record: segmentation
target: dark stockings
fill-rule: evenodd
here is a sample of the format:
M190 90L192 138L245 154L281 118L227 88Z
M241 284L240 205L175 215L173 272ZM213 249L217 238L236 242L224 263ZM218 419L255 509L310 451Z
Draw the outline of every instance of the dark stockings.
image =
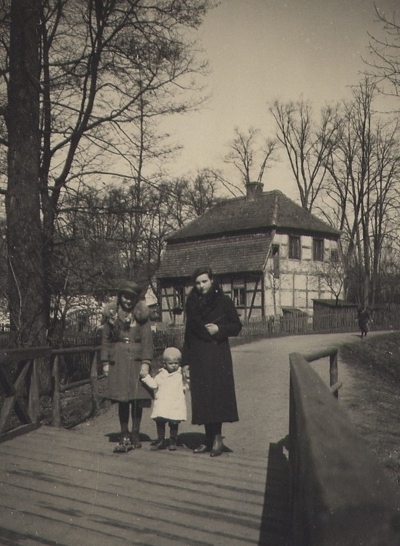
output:
M119 402L118 411L121 430L122 434L129 433L130 404L131 404L132 428L132 433L139 433L142 414L143 408L139 406L136 402L128 403L130 402Z
M219 422L218 423L214 423L206 424L205 425L206 445L211 446L212 446L214 440L217 435L221 435L222 431L222 424L223 423Z
M158 440L163 440L165 439L165 435L166 421L156 421L157 431L157 436ZM172 440L176 440L178 435L178 430L179 424L175 422L169 422L170 433L170 437Z

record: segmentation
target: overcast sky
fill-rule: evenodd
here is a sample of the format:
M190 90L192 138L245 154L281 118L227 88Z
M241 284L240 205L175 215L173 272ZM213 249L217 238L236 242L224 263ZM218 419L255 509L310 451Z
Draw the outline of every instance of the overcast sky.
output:
M233 182L239 183L239 177L225 166L222 159L228 151L227 145L234 135L235 126L244 131L251 126L259 128L265 136L273 136L274 126L268 111L268 104L275 99L287 100L308 99L318 108L327 103L350 97L350 86L360 81L360 72L364 66L360 56L368 56L369 32L376 36L382 30L377 21L372 0L222 0L219 6L209 12L200 31L200 40L210 64L211 74L206 78L211 98L201 111L173 119L167 127L185 147L180 156L174 163L173 174L179 175L207 167L222 168ZM294 183L289 172L281 162L264 177L264 190L279 188L292 198L296 195ZM375 0L376 6L390 17L397 10L399 16L398 0Z

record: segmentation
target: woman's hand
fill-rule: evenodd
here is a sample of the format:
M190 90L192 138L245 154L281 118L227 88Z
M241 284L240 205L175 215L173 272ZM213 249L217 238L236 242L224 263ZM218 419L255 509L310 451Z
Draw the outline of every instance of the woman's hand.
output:
M109 372L109 363L108 361L104 361L103 364L103 374L106 376L108 376Z
M189 383L190 381L190 373L189 366L186 365L182 367L182 374L185 381Z
M217 325L213 323L209 323L205 325L205 326L210 335L214 336L215 335L218 333L219 329Z

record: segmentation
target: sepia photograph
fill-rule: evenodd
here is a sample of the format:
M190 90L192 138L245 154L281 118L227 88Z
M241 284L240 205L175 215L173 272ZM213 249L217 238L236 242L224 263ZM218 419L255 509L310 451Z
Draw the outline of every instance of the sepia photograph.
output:
M0 546L398 546L400 537L400 4L393 0L0 0Z

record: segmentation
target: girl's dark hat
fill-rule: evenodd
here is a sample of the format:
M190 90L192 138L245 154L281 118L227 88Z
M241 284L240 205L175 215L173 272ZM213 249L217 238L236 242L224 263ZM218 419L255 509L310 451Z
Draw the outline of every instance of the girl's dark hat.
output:
M139 297L141 295L142 289L138 284L132 281L128 281L124 283L123 283L119 289L118 290L118 294L124 294L131 295L135 297Z

